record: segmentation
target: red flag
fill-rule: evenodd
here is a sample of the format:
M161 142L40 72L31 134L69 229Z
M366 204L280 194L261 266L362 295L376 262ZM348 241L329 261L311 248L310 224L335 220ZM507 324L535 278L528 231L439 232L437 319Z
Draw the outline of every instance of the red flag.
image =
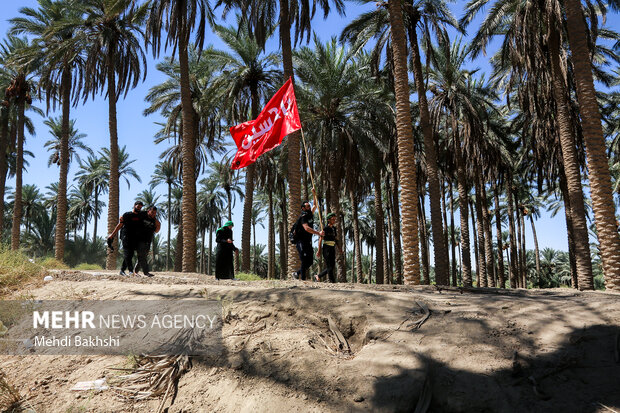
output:
M291 78L290 77L279 91L270 100L256 119L231 127L230 132L238 148L230 169L239 169L254 163L260 155L280 145L284 136L301 128L298 111Z

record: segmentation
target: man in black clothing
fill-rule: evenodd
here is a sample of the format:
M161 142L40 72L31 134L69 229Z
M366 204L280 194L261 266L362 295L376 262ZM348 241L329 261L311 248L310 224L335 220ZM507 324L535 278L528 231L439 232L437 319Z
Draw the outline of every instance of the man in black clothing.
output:
M300 222L303 230L301 230L297 240L296 247L298 251L301 262L301 268L292 274L293 278L302 280L306 280L306 271L312 266L314 253L312 245L312 235L324 236L324 231L319 232L313 229L313 215L316 209L316 204L313 208L308 201L302 202L302 214L300 218Z
M122 235L120 236L123 248L123 253L124 259L120 271L120 275L126 276L125 269L133 270L133 265L132 263L134 252L137 248L138 240L141 229L141 220L142 208L144 204L140 201L136 201L134 204L133 210L125 213L119 218L119 222L115 228L112 234L108 236L108 239L113 239L120 229Z
M321 273L315 276L316 281L320 281L323 276L328 275L328 278L331 283L336 283L334 272L335 264L335 251L337 247L339 253L342 254L342 251L338 243L335 226L337 218L336 213L329 213L327 216L327 224L324 229L325 236L319 239L317 258L321 256L321 250L322 252L326 267Z
M148 208L146 213L142 213L140 216L141 227L138 234L137 247L138 260L136 266L134 269L134 275L137 275L138 268L141 268L145 276L151 277L154 275L149 271L148 258L148 253L155 233L159 232L161 225L160 221L156 218L157 212L157 207L153 205Z

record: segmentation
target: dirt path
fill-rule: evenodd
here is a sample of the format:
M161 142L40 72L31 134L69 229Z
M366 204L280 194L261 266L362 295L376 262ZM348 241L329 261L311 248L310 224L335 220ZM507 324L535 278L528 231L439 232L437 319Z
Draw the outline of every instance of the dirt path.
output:
M160 274L153 278L122 278L103 271L95 272L63 272L54 274L54 280L27 292L38 299L72 299L105 300L113 299L224 298L230 315L223 332L226 354L215 364L194 359L193 368L180 379L178 397L168 412L345 412L349 411L414 412L423 392L433 412L599 412L620 411L620 364L615 361L616 342L620 329L620 295L597 292L582 293L567 289L476 293L442 290L426 287L343 285L274 281L251 282L219 281L196 274ZM160 400L129 401L109 390L97 393L69 391L76 382L117 375L110 367L125 365L127 357L95 356L0 356L0 368L26 399L25 405L37 412L155 412ZM329 325L329 317L348 342L351 353L334 352L336 337Z

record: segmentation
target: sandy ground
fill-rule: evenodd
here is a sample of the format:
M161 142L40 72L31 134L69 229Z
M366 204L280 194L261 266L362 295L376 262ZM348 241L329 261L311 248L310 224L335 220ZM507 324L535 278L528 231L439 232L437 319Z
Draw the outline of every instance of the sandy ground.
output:
M62 272L54 274L54 280L21 293L40 299L72 299L105 300L111 299L224 298L229 316L223 330L226 354L214 363L194 358L192 369L179 380L178 396L168 412L421 412L620 412L620 364L617 359L620 328L620 294L575 291L566 289L522 291L479 290L475 292L437 289L433 287L338 285L284 281L243 282L217 280L197 274L159 274L153 278L123 278L102 272ZM127 356L0 356L0 368L24 397L23 407L36 412L156 412L160 398L137 402L120 396L116 391L70 391L75 382L119 375L110 368L126 365ZM352 352L335 351L336 337L328 325L330 316L348 342ZM416 322L426 317L426 308L430 316L416 329Z

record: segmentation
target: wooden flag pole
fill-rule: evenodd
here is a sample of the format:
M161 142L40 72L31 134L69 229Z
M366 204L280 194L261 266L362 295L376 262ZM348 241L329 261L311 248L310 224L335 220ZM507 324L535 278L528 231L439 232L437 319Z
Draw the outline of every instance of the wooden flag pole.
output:
M305 156L307 164L310 174L311 182L313 190L313 194L315 205L317 205L318 209L320 225L321 231L324 231L322 218L320 205L318 205L318 201L317 200L315 187L312 170L309 160L307 148L303 131L303 128L300 128L302 137L303 147L304 145Z

